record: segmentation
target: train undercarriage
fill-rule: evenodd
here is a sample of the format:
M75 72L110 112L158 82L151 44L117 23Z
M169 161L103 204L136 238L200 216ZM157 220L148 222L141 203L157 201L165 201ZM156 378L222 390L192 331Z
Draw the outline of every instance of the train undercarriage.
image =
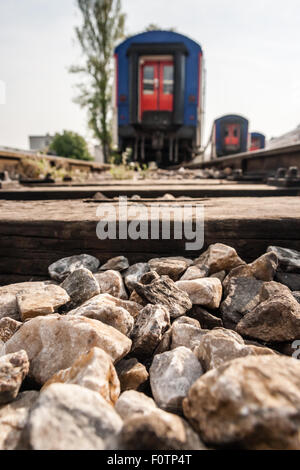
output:
M123 153L129 147L132 151L132 160L138 162L146 164L153 161L160 167L166 167L183 163L190 162L197 153L196 141L193 135L193 130L182 128L178 130L170 129L156 130L158 129L149 129L140 127L132 132L130 136L121 137L119 147Z

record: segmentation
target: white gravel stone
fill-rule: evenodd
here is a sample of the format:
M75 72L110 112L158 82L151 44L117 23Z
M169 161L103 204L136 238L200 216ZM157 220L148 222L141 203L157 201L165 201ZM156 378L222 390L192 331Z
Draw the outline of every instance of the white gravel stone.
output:
M202 279L197 279L188 281L180 281L176 282L176 286L188 294L192 303L195 305L201 305L213 309L219 308L222 298L222 284L220 280L216 278L204 278Z
M152 393L155 401L159 407L169 411L177 412L182 409L182 401L186 396L193 383L204 373L201 365L194 354L188 349L184 347L180 347L170 351L156 355L153 360L150 370L150 381Z
M128 297L121 274L115 270L107 270L107 271L95 274L95 278L99 286L100 293L104 294L105 293L109 294L115 297L123 299L128 299Z
M29 414L27 422L22 433L20 445L21 449L44 450L103 450L110 449L114 442L114 439L121 430L122 426L122 420L111 405L98 393L78 385L64 384L53 384L40 394Z

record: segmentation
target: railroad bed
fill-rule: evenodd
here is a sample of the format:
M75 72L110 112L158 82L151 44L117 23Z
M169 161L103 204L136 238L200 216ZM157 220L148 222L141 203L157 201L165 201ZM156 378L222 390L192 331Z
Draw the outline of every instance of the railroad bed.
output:
M64 166L72 170L78 170L86 172L93 172L98 173L104 171L109 167L109 165L100 163L93 161L87 161L56 156L44 155L35 153L31 151L25 151L3 147L0 146L0 171L9 170L13 170L17 168L18 164L24 160L27 160L28 158L33 161L38 161L43 160L49 164L54 167L60 167Z
M154 198L161 197L168 193L176 197L183 197L183 196L196 198L207 197L246 197L250 196L261 197L288 196L300 196L300 187L279 187L262 184L233 182L224 180L204 179L194 180L181 181L175 180L165 180L155 181L151 180L131 181L105 181L101 183L87 184L43 184L28 186L22 186L0 189L0 199L13 200L48 200L93 198L96 193L100 193L109 198L118 197L119 195L131 197L137 195L143 198Z
M47 267L57 259L76 254L85 253L95 255L102 262L114 256L125 255L133 263L158 256L181 255L188 257L198 256L199 252L185 251L186 239L176 240L172 237L168 240L99 240L96 235L96 228L99 218L96 214L97 208L105 208L108 204L114 206L118 217L118 201L67 200L63 201L1 201L0 202L0 234L1 238L0 257L0 284L47 277ZM192 201L192 205L203 204L205 212L205 247L217 242L225 243L237 249L241 257L247 261L251 261L261 255L270 244L300 250L300 214L298 197L268 197L238 198L228 197L226 198L199 198ZM183 200L170 202L179 209L187 202ZM128 205L139 205L137 201L129 201ZM155 201L167 206L170 201ZM174 223L174 218L171 222L171 231ZM154 201L149 200L146 206Z
M200 163L195 161L185 164L185 168L193 169L198 168L210 168L214 167L219 169L223 169L229 167L233 169L242 169L245 173L250 172L259 172L263 175L269 172L276 171L279 167L288 168L291 166L300 166L300 143L295 144L274 148L269 148L246 152L234 155L218 158Z

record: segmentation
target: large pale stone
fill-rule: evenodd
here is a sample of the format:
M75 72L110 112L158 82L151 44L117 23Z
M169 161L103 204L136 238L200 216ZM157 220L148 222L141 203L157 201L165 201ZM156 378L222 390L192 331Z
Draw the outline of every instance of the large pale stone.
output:
M129 266L129 263L127 258L123 256L119 256L109 259L104 265L103 264L99 270L100 271L112 270L117 271L122 271L126 270Z
M59 383L74 384L82 386L100 393L107 402L114 405L118 398L120 393L120 383L115 369L111 359L105 351L97 347L95 347L88 352L83 354L77 358L70 368L60 371L50 378L44 385L42 391L48 387L53 383Z
M29 364L28 357L26 351L22 350L17 350L19 351L13 353L0 356L0 404L5 404L13 400L17 395L24 379L28 373L29 369Z
M209 246L209 248L203 253L194 261L194 265L195 265L202 269L206 269L207 275L210 275L224 270L228 272L232 269L236 267L245 263L237 254L236 250L229 246L220 243L216 243Z
M0 340L4 343L9 340L22 325L22 323L15 320L9 317L4 317L0 319Z
M25 391L27 392L20 393L14 401L6 405L0 407L0 450L12 450L16 449L20 436L26 422L29 410L38 398L39 394L37 391Z
M156 450L161 451L166 450L170 451L175 450L205 450L205 447L200 440L198 435L194 432L187 422L178 416L159 409L157 409L149 413L142 415L134 415L125 422L120 435L119 441L121 449L134 451L135 450Z
M112 297L107 294L101 294L92 298L76 309L69 312L68 315L77 317L81 316L100 321L116 329L127 336L129 336L132 331L134 323L134 319L127 309L122 306L122 304L118 305L113 299Z
M124 359L117 363L116 368L120 382L122 392L128 390L138 390L148 379L149 375L146 368L143 364L139 363L135 357L130 359Z
M85 268L81 268L73 271L63 282L60 286L67 292L71 299L71 301L65 306L69 309L78 307L86 301L100 293L100 289L98 283L92 273L92 272Z
M98 259L90 255L83 254L81 255L77 255L61 259L55 262L48 267L49 274L51 278L59 282L61 282L71 273L75 270L81 268L85 268L89 270L93 273L96 272L100 264Z
M165 258L157 258L151 259L148 263L152 271L156 271L160 275L166 275L170 277L173 281L177 281L180 277L192 263L192 260L187 259L182 257L169 257Z
M299 433L300 429L300 362L296 359L274 355L265 355L258 357L247 357L238 359L225 363L221 366L203 375L191 388L187 398L183 401L184 414L205 442L210 445L237 446L247 449L300 449Z
M192 350L198 343L199 339L205 332L201 328L199 322L195 319L183 316L176 319L173 323L172 327L165 332L162 338L155 351L154 355L162 353L168 351L172 348L174 349L177 347L183 346L187 347ZM193 328L188 328L191 326Z
M120 417L99 393L77 385L56 383L50 386L41 393L30 412L20 440L20 449L45 450L102 450L109 449L115 438L122 428L122 421Z
M194 325L189 324L185 323L181 324L182 323L175 323L172 325L171 336L172 334L171 341L171 349L175 349L179 347L183 346L193 351L199 344L203 337L208 331Z
M69 302L70 298L66 291L62 287L51 284L44 284L40 289L35 292L24 293L20 293L16 295L18 307L22 321L39 316L44 315L52 314L61 306Z
M148 282L145 279L146 273L142 278L140 283L135 283L135 290L143 299L154 305L159 304L166 306L170 313L171 318L176 318L183 315L192 308L192 303L186 293L177 287L175 283L167 276L163 276L159 278L150 278L148 284L142 284L142 282Z
M25 283L12 284L7 286L0 287L0 318L7 317L12 318L16 320L20 320L20 316L17 302L16 295L23 292L26 290L27 292L38 284L40 285L44 285L44 283L25 282Z
M249 345L245 345L243 338L234 331L221 328L217 328L205 334L202 338L200 343L194 351L195 354L201 363L205 371L218 367L224 363L234 359L253 355L256 356L266 354L275 354L271 349Z
M139 314L140 311L142 310L143 306L136 302L134 302L130 300L125 300L117 298L109 294L100 294L98 298L99 302L101 300L103 303L112 304L123 308L129 312L132 317L136 318Z
M24 312L26 307L26 304L33 308L35 313L39 305L30 305L30 303L34 302L34 297L39 298L40 306L44 303L44 311L49 312L70 300L66 292L58 286L56 286L48 282L25 282L21 283L13 284L6 286L0 287L0 318L9 317L17 320L21 320L19 306L17 300L17 294L19 297L19 301L23 304L21 300L24 295Z
M38 317L26 322L2 348L2 354L9 354L23 349L27 352L30 363L30 369L29 374L38 384L43 384L57 372L63 369L68 369L81 354L86 353L94 347L99 347L106 351L114 362L120 360L130 351L131 345L131 340L115 329L99 321L83 317L52 315L44 317Z
M150 370L150 383L153 396L156 403L159 407L167 410L176 412L181 411L183 398L187 395L189 389L192 385L203 373L201 365L193 353L188 349L184 347L180 347L170 351L156 355L153 360Z
M115 406L115 409L124 421L136 414L141 415L145 414L150 413L157 408L157 407L153 399L138 391L130 390L131 391L126 391L121 394Z
M180 281L176 282L176 286L180 289L187 293L193 305L202 305L212 309L219 308L222 297L222 285L220 280L216 278L202 278L204 279L199 279L184 281Z
M132 338L133 343L132 347L132 351L138 358L151 356L161 340L165 332L170 326L170 316L167 308L162 305L149 305L140 312L133 329Z
M118 298L124 299L128 299L128 295L127 295L122 276L118 271L111 270L107 270L107 271L100 273L95 274L95 277L99 286L100 291L102 294L106 293Z
M288 287L280 283L273 281L274 282L269 282L263 283L259 294L260 298L260 302L274 297L275 296L281 296L281 295L289 297L293 294L292 293Z
M131 293L134 289L135 282L139 282L143 275L150 271L150 267L148 263L136 263L128 268L124 273L124 278L126 286Z
M275 282L270 282L263 285L260 294L261 301L257 307L245 315L237 325L236 330L242 335L268 342L284 342L300 338L300 305L294 297L287 287Z
M245 315L256 307L260 301L260 292L263 282L252 278L233 278L228 284L225 290L226 298L221 304L220 309L222 316L223 323L226 328L235 329L237 324L241 319Z

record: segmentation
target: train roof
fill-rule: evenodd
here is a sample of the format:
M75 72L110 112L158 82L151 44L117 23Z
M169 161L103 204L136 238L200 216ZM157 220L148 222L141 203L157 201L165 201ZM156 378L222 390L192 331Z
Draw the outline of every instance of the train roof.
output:
M251 137L265 137L265 135L259 132L251 132Z
M230 114L219 117L215 121L215 123L218 123L226 119L232 120L237 119L241 121L247 122L248 124L249 120L244 117L240 115Z
M133 44L140 43L138 44L155 43L184 43L188 50L194 49L198 49L202 54L202 49L200 45L195 41L186 36L173 31L155 30L141 33L130 37L121 43L116 47L115 52L117 54L123 50L129 48Z

